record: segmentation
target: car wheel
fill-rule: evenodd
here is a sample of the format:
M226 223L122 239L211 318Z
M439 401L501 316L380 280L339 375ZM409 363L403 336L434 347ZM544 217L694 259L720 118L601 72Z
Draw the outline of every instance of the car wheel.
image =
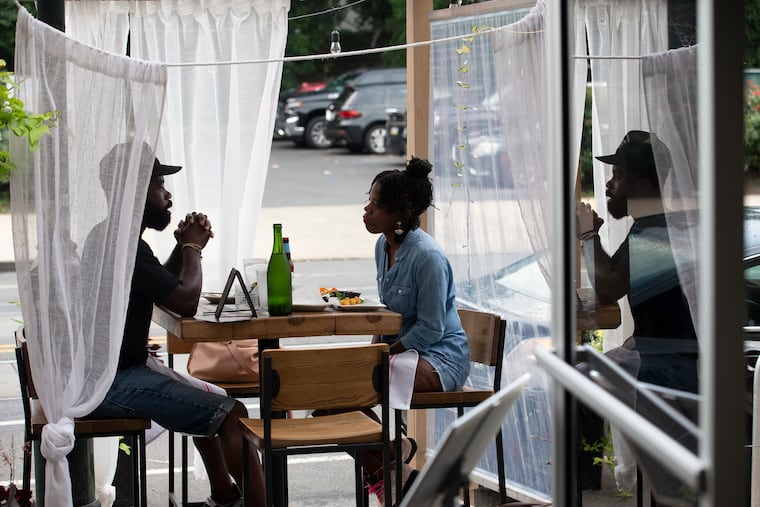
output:
M320 116L311 119L308 123L305 130L304 135L305 142L308 147L316 149L324 149L332 146L332 141L325 136L326 132L327 122L324 116Z
M387 135L387 128L383 125L376 125L371 127L370 127L365 136L364 141L364 146L369 153L376 154L385 154L386 152L385 139Z

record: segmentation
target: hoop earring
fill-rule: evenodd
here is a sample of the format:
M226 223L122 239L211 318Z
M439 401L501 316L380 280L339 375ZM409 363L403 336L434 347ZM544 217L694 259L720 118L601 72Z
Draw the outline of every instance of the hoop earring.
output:
M402 223L401 221L397 221L395 225L396 225L396 228L394 229L394 233L399 236L403 235L404 231L404 230L402 227Z

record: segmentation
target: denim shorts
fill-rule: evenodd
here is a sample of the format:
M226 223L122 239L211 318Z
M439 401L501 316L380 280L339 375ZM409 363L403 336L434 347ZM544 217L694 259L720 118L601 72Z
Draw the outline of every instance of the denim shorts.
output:
M438 356L424 353L420 353L420 358L425 360L430 363L438 376L444 391L446 392L460 390L467 378L469 373L469 362L465 365L453 365L447 362Z
M104 400L88 417L92 418L131 417L151 419L165 428L172 431L191 435L211 437L215 435L223 421L231 411L236 402L234 398L205 391L184 383L154 370L145 365L138 365L117 370L116 376Z

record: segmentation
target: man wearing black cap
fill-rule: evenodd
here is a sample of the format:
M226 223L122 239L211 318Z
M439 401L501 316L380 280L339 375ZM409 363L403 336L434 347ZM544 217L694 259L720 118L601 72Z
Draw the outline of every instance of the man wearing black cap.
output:
M240 449L241 436L238 419L248 416L245 406L234 398L202 390L147 366L148 352L146 348L154 304L161 305L182 316L193 316L196 312L202 285L201 254L213 233L208 219L203 213L191 212L180 222L174 233L177 242L166 263L162 266L145 240L139 239L118 368L114 381L103 402L91 415L95 417L137 417L150 419L170 430L195 436L194 441L207 469L212 494L205 503L210 506L241 506L242 502L239 489L231 482L230 475L239 485L243 479L243 467ZM178 172L182 167L161 164L147 145L143 145L141 156L154 158L152 175L148 188L140 235L147 229L164 230L171 221L171 193L164 187L164 177ZM252 484L255 491L264 492L263 473L255 450L249 457ZM101 179L105 166L112 164L114 159L124 160L123 156L132 146L126 143L115 147L101 162ZM262 502L263 498L255 498L255 502Z
M679 281L667 225L685 221L684 212L667 212L667 221L662 199L658 174L664 178L671 168L669 150L655 135L644 131L632 130L625 136L614 154L596 158L613 166L612 176L606 185L608 212L614 218L633 217L633 223L626 239L611 257L602 247L598 232L604 221L585 203L577 204L578 236L582 240L583 252L598 301L605 304L615 303L624 296L628 296L634 323L633 335L611 355L619 359L624 367L641 381L691 392L698 392L697 365L698 346L688 304ZM655 161L655 152L662 164L658 167Z

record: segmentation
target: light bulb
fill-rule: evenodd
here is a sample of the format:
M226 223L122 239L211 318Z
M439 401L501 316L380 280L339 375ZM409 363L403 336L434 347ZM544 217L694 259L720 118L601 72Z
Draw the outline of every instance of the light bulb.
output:
M333 30L331 34L330 41L331 39L330 51L332 54L336 54L340 53L342 49L340 43L340 35L337 30Z

